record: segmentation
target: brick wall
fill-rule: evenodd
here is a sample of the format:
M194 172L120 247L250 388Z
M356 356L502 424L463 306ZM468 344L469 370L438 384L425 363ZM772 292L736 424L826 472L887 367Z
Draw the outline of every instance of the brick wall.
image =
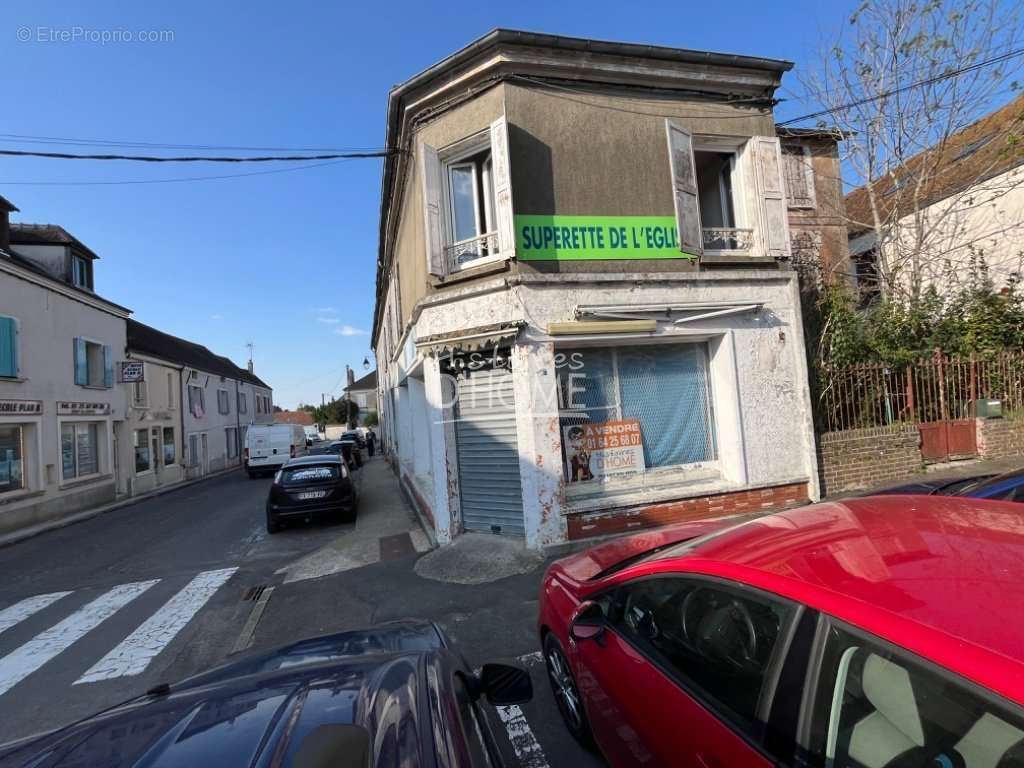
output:
M893 425L895 426L826 433L819 436L818 449L823 495L867 488L890 482L898 482L923 471L923 463L919 448L919 433L915 425Z
M570 515L567 519L568 540L573 540L629 532L633 530L694 520L720 517L735 514L770 511L808 503L808 491L806 482L790 484L731 493L723 493L636 507Z
M977 419L977 444L979 455L987 459L994 459L1020 456L1024 455L1024 419Z

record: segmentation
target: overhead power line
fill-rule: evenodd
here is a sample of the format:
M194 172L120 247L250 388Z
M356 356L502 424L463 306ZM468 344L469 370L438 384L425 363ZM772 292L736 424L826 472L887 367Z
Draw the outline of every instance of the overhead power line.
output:
M158 184L234 179L265 175L286 173L334 165L347 161L343 159L281 168L230 174L184 177L164 179L120 180L98 181L2 181L3 186L110 186L125 185Z
M885 99L911 89L947 80L978 69L1005 61L1019 56L1024 55L1024 47L954 70L899 87L883 93L870 96L837 106L788 119L776 124L780 126L785 126L796 122L830 115L842 110Z
M11 143L21 143L84 146L185 150L263 152L305 152L330 153L373 151L376 147L299 147L253 146L199 144L165 143L104 139L96 139L5 133L0 133L0 141Z
M109 161L130 161L154 163L181 162L250 163L277 162L296 162L367 158L380 158L403 152L397 149L388 149L359 152L348 152L313 155L283 155L244 157L214 156L154 156L111 154L81 154L0 149L0 156L33 157L59 159Z

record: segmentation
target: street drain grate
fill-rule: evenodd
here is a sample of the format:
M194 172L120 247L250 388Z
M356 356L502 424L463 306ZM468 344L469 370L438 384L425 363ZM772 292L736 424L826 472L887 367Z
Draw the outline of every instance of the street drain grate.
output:
M266 590L268 589L268 585L257 585L259 586L254 586L247 589L243 597L243 601L258 601Z

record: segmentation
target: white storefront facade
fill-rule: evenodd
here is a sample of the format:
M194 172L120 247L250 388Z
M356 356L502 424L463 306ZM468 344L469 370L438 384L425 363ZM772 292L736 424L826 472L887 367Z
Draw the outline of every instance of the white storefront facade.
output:
M39 268L34 262L0 250L0 533L52 521L116 498L116 477L120 471L115 443L116 426L126 419L125 392L115 382L116 364L124 358L127 309L99 297L90 290L68 284Z

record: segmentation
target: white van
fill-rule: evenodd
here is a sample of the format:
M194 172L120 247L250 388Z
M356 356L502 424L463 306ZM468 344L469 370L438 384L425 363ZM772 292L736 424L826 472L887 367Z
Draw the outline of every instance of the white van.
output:
M291 458L307 454L305 431L301 425L291 424L255 425L248 426L244 451L244 463L250 478L255 478L258 474L275 472Z

